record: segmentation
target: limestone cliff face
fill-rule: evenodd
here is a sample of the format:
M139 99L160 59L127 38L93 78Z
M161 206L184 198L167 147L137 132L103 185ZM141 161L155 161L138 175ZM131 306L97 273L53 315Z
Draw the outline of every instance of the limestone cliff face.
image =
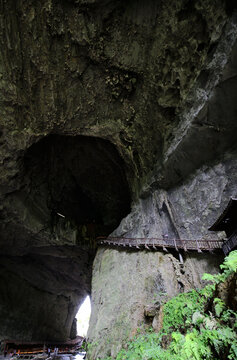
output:
M120 236L160 236L164 233L182 238L199 238L207 235L206 229L225 205L230 195L236 195L235 169L236 165L235 142L236 126L236 54L237 22L233 1L154 1L80 0L8 1L0 0L0 99L0 289L0 318L1 322L0 337L24 338L29 340L64 339L69 336L76 311L83 298L91 292L92 264L95 257L92 287L93 310L89 338L93 341L104 335L100 348L92 349L91 358L98 358L111 351L115 354L123 340L144 320L143 307L161 293L174 294L200 284L200 272L213 269L215 261L205 256L194 257L190 254L185 258L182 270L175 255L158 253L130 253L99 249L95 258L96 251L93 240L96 235L108 235L113 231ZM106 343L106 336L113 337L112 343Z
M130 214L122 220L119 227L111 235L129 237L161 237L166 234L171 238L190 239L194 238L199 239L205 238L210 239L217 238L218 234L208 231L208 229L218 217L226 206L231 196L237 196L237 176L236 172L237 168L237 152L226 153L220 161L216 161L215 165L211 166L204 165L188 178L181 184L166 190L156 190L150 194L147 198L141 199L134 205Z
M204 272L213 273L218 272L218 266L224 258L222 254L182 254L184 263L180 263L178 254L164 254L160 252L130 252L106 249L100 249L96 256L93 272L92 291L93 310L90 325L89 340L97 344L90 349L91 358L97 359L99 355L115 355L122 345L123 341L135 334L138 327L147 322L144 311L146 305L161 304L167 297L171 297L180 292L203 286L201 278ZM158 190L145 199L141 199L133 208L131 212L121 223L112 235L130 237L161 237L166 233L170 238L183 239L216 239L217 235L207 231L208 228L220 214L222 209L228 203L230 196L237 196L236 177L236 171L237 165L236 154L227 154L224 160L210 167L205 166L201 168L181 185L168 190ZM103 342L97 341L101 338L107 340Z
M170 298L182 291L186 291L194 287L202 287L201 275L203 271L208 272L216 272L221 259L220 254L213 257L206 255L201 255L197 256L190 254L186 257L183 266L173 255L160 252L133 252L121 251L110 249L100 249L97 253L94 263L92 286L92 312L88 337L91 344L89 352L89 358L94 359L104 358L107 356L115 356L125 342L136 334L137 328L141 326L152 326L151 321L145 316L144 311L147 305L161 304L164 299Z
M235 147L230 151L230 144L234 144L233 139L234 120L236 112L235 102L232 97L235 92L236 62L235 57L236 51L235 40L227 61L219 53L228 39L235 33L235 24L226 29L226 37L214 57L215 67L219 64L220 78L216 77L215 71L208 74L204 88L197 86L190 107L184 110L181 116L182 121L174 132L173 142L166 150L162 167L157 167L149 184L143 188L140 199L135 203L130 214L124 219L112 235L128 237L161 237L165 233L171 238L189 239L216 238L218 234L211 234L207 230L228 203L230 196L237 196L236 177L236 152ZM205 272L216 272L222 259L221 255L210 256L206 255L185 255L182 267L175 256L158 253L126 253L114 250L101 250L97 255L94 265L92 288L92 299L94 306L90 325L89 340L96 342L101 336L108 340L91 347L89 355L94 359L108 355L115 356L123 341L134 334L138 326L146 324L147 319L144 314L145 305L156 302L161 303L163 293L170 297L178 292L202 286L201 274ZM114 261L115 257L119 259L126 258L122 263L118 260ZM139 285L134 291L133 281ZM102 309L108 309L105 316ZM226 108L227 103L233 104ZM152 285L147 287L147 282Z

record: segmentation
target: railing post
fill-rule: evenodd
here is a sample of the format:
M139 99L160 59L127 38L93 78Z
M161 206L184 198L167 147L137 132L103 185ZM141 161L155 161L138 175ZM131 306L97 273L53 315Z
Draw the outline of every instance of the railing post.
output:
M187 252L186 241L187 240L182 240L184 245L183 246L185 252Z
M150 249L148 245L149 240L148 242L148 240L150 239L146 238L145 241L145 247L147 250L151 250Z
M197 238L196 241L197 250L200 254L202 252L200 248L199 247Z
M209 252L213 253L211 252L213 252L211 248L210 244L208 240L206 240L208 246Z
M176 239L172 240L174 241L174 246L176 250L177 252L178 250L176 242Z

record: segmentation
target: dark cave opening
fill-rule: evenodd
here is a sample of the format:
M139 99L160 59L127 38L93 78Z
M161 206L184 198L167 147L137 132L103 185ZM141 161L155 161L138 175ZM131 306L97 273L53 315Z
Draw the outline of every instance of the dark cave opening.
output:
M19 176L20 182L19 190L8 195L8 202L14 205L14 213L8 226L3 227L1 235L5 240L1 249L0 262L0 283L2 291L0 295L0 319L3 323L0 332L0 338L19 339L26 341L64 340L75 335L75 317L79 307L87 296L91 294L92 266L96 251L95 240L96 236L106 236L118 226L122 218L129 213L131 199L129 186L126 176L126 166L114 145L108 141L98 138L82 136L73 136L49 135L28 148L22 159Z
M40 208L47 209L50 228L55 228L58 222L69 223L78 228L78 236L106 236L118 226L122 218L129 213L131 200L129 186L126 177L125 165L114 145L108 141L98 138L82 136L73 136L49 135L30 147L24 156L24 167L31 196L32 203Z

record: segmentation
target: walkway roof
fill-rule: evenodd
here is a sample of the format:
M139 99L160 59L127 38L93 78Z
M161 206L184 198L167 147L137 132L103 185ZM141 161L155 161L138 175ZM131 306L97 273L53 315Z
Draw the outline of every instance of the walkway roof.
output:
M233 222L233 220L237 218L237 199L235 198L231 198L227 206L224 210L223 212L216 221L208 230L215 231L224 231L229 227L229 223L232 222ZM237 221L236 223L236 229L237 227Z

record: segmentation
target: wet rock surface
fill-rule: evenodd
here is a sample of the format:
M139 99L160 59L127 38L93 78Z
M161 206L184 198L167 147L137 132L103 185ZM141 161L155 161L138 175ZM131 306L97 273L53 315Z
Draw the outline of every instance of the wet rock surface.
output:
M227 307L236 311L237 307L237 295L236 286L237 278L236 274L233 274L223 283L217 286L216 292L215 296L216 295L225 303Z

